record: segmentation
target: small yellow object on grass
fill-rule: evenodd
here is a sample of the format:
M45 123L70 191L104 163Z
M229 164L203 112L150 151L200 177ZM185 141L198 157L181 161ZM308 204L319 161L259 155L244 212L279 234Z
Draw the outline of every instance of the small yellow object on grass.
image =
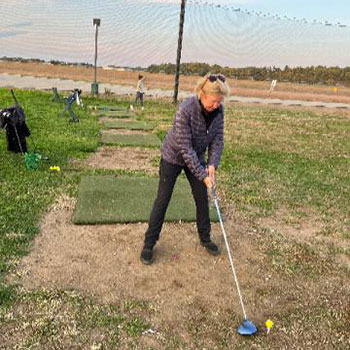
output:
M270 331L274 324L272 320L268 319L265 323L267 329L267 333L268 335Z
M60 167L58 166L50 166L50 170L52 171L56 171L59 172L60 171Z

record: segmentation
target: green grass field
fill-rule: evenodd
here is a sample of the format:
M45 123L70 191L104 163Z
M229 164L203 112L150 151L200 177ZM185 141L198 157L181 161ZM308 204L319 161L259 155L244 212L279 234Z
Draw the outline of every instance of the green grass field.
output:
M38 221L47 207L61 191L75 191L80 176L74 172L68 171L70 160L85 157L96 149L98 144L99 126L96 118L83 109L73 108L82 122L77 123L71 123L68 116L59 118L64 106L59 104L52 103L49 94L38 92L32 92L16 91L16 96L27 116L27 123L31 131L32 138L27 138L28 147L29 151L35 151L49 159L41 161L38 170L26 170L22 154L13 154L7 151L5 133L1 130L0 143L1 171L0 202L0 271L1 277L0 302L4 303L11 295L7 293L9 287L3 284L4 275L15 263L18 258L26 253L28 244L38 232ZM8 90L0 89L0 108L14 104ZM50 166L60 166L61 170L59 173L49 171Z
M204 349L203 337L208 335L217 342L217 349L232 349L237 345L241 349L325 349L344 350L350 348L348 335L350 299L349 249L350 235L350 189L350 116L344 112L315 112L302 110L238 105L226 108L225 147L220 165L217 185L223 193L227 203L250 227L249 235L252 244L258 247L259 271L263 280L273 277L279 282L274 286L254 290L254 286L247 286L264 303L282 298L285 302L282 310L271 310L271 318L275 320L276 326L271 335L239 340L239 344L232 344L235 320L229 315L219 317L211 307L201 309L182 325L191 343L180 337L176 323L164 329L160 341L163 349ZM26 170L22 156L9 153L6 149L5 134L0 130L0 347L6 344L4 349L35 349L72 348L118 349L122 339L123 349L139 349L142 331L152 328L152 316L158 311L142 300L131 300L120 304L106 305L80 295L78 291L59 291L25 290L8 282L5 276L15 269L22 256L27 254L34 237L38 234L40 220L51 203L63 193L77 198L79 181L83 176L100 174L136 176L138 172L98 171L76 166L70 160L85 158L98 147L100 127L97 118L87 109L73 108L79 117L80 123L71 123L68 116L59 118L63 105L51 103L51 93L17 90L16 96L26 113L37 151L49 159L41 160L38 170ZM171 124L174 113L174 105L161 101L151 101L138 117L139 121ZM9 90L0 89L0 108L13 104ZM166 129L156 126L155 132L160 138L164 137ZM305 227L312 231L307 242L301 234ZM97 104L98 100L85 97L84 105ZM51 172L49 166L60 166L61 172ZM115 107L128 104L127 100L115 102ZM28 138L29 149L35 148Z
M350 210L349 201L350 175L349 177L350 161L349 156L350 144L349 115L328 114L324 113L318 114L309 111L275 110L268 108L241 108L234 112L228 137L232 141L227 143L221 165L225 175L226 196L243 210L251 215L268 215L284 211L286 220L306 217L310 214L320 219L325 225L323 234L338 235L348 239ZM234 187L234 191L227 190Z

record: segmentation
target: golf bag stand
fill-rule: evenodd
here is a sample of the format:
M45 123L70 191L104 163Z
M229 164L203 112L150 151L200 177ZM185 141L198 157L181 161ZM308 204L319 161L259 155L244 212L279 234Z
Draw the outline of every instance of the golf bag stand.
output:
M83 90L78 89L74 89L71 95L64 99L65 105L64 111L62 112L61 116L62 118L67 111L68 111L71 117L71 121L74 122L78 122L79 120L78 118L72 109L72 107L75 101L78 105L81 105L80 95L82 91Z
M61 102L61 98L58 93L57 87L52 87L53 96L52 98L52 102L57 102L57 103Z

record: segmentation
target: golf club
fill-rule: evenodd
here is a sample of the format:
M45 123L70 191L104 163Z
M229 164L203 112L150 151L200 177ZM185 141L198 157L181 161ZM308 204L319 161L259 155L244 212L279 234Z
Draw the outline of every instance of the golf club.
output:
M227 251L232 270L239 297L240 302L242 309L244 318L242 323L238 326L237 332L241 335L249 336L254 334L257 332L257 328L252 321L249 320L246 313L241 292L233 262L233 260L228 242L226 233L219 207L215 188L212 188L212 198L214 202L218 216L220 224L224 238Z

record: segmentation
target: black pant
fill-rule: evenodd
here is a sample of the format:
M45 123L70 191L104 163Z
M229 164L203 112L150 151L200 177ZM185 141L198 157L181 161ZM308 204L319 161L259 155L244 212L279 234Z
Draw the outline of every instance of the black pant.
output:
M150 217L149 225L145 235L145 245L151 249L159 238L164 219L169 202L171 198L176 180L183 169L191 186L191 187L196 206L196 219L199 237L202 242L208 242L210 239L211 223L210 225L209 213L207 189L204 183L196 178L186 166L174 165L161 158L159 173L159 180L157 197L156 197Z
M142 93L138 91L136 94L136 97L134 103L136 105L138 101L139 100L140 100L140 104L142 108L143 106L143 99L144 93Z

